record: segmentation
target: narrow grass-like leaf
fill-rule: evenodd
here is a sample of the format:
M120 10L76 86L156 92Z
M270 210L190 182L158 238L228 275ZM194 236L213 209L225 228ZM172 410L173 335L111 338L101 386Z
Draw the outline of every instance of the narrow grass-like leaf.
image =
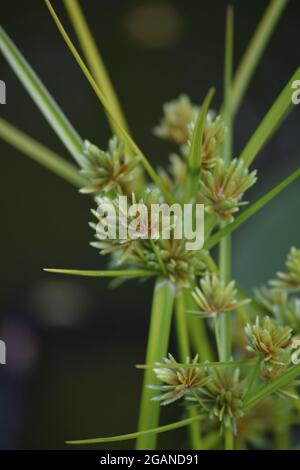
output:
M186 188L186 200L189 200L191 198L196 197L198 189L201 165L201 160L202 156L201 154L203 134L206 119L210 104L216 89L211 88L208 92L202 105L197 118L194 129L191 141L187 162L187 171L188 169Z
M232 107L233 113L237 112L246 90L267 45L272 33L276 26L284 9L289 1L287 0L271 0L246 50L238 67L233 83L233 96Z
M82 140L71 124L47 90L41 81L28 63L1 26L0 27L0 49L3 54L17 76L47 120L77 162L79 163L79 156L82 150L83 146Z
M234 16L233 7L229 6L227 9L226 20L225 54L224 73L224 108L223 113L224 125L226 129L224 139L222 156L226 163L229 163L232 157L233 118L232 109L232 81L233 59L233 51L234 29Z
M87 63L100 89L102 89L104 94L107 98L114 110L114 114L118 122L122 128L128 131L128 127L121 107L115 91L106 69L99 50L93 37L79 3L78 0L63 0L68 13L78 38L81 47L86 58ZM118 127L117 129L112 121L111 126L114 133L118 134Z
M259 199L256 203L252 204L249 208L245 210L231 223L227 225L215 234L205 243L204 248L209 250L219 242L222 238L231 233L238 227L256 213L260 210L269 202L273 199L282 191L297 179L300 175L300 168L299 168L277 185L270 191Z
M140 156L142 164L152 180L155 182L162 192L167 203L172 203L173 199L165 187L157 173L137 145L123 127L120 126L115 115L115 112L107 98L97 84L72 42L59 19L49 0L44 0L54 21L64 40L71 52L86 78L90 84L113 123L119 130L120 134L126 144L135 154Z
M171 369L191 368L198 367L196 368L217 367L230 367L251 366L255 366L257 362L256 358L254 359L233 360L231 361L220 361L216 362L208 361L197 363L197 362L192 364L183 362L182 363L170 364L169 363L167 367ZM161 368L165 368L167 364L160 363L162 364L154 363L152 364L140 364L136 365L137 369Z
M171 323L175 293L175 286L166 280L158 278L156 282L154 290L150 324L147 347L146 360L146 364L152 364L157 361L161 361L166 355L168 350ZM151 400L153 393L146 385L159 383L152 370L147 368L144 373L143 387L140 408L138 427L138 431L143 431L150 428L154 428L159 424L160 410L160 403L156 401ZM152 434L153 435L138 437L136 446L138 450L155 449L156 443L156 435Z
M113 442L131 440L148 436L152 436L156 434L174 430L188 425L196 421L203 419L201 415L199 415L194 417L185 419L166 425L149 429L142 431L116 436L101 438L88 439L84 440L67 441L66 444L73 444L77 445L84 444L92 444Z
M65 269L47 268L42 269L47 272L60 274L80 276L95 277L122 277L126 278L131 277L138 277L153 276L158 274L154 271L142 270L85 270Z
M232 134L233 130L232 113L232 78L233 56L234 17L233 6L227 7L226 22L225 49L224 78L224 111L223 109L224 124L226 128L224 139L222 156L227 165L232 157ZM216 339L219 358L222 361L229 360L231 356L232 342L231 335L232 337L231 313L229 312L225 315L221 315L216 317L215 325L216 329ZM221 278L226 284L230 282L231 276L231 239L229 234L220 240L219 251L219 272Z
M5 141L38 163L67 181L77 187L81 187L86 185L87 181L84 177L80 175L78 168L58 155L54 152L3 119L0 117L0 137Z
M293 82L300 79L300 68L298 68L276 100L254 133L241 153L240 158L243 159L248 166L252 163L254 159L259 152L268 141L284 119L288 113L289 110L293 108L292 97L293 90L291 86Z
M201 164L201 146L205 122L211 101L215 92L215 88L210 88L205 98L198 115L195 125L191 141L187 162L188 168L192 173L196 171L200 172Z
M265 385L257 392L248 399L245 403L245 410L248 410L281 388L286 384L294 379L300 375L300 365L297 365L288 369L285 373L271 381L269 384Z

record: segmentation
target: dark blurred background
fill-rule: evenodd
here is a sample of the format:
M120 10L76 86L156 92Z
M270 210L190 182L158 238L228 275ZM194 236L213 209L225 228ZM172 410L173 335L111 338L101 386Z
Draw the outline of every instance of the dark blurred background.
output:
M63 449L65 439L101 436L135 431L142 375L133 365L143 361L151 301L152 281L140 284L132 280L115 290L110 290L106 280L61 277L44 273L42 267L59 267L101 269L106 263L89 244L92 234L89 226L91 201L58 177L49 173L0 140L1 166L1 257L0 338L7 342L7 366L0 366L0 449ZM158 121L163 103L186 91L196 103L200 103L210 85L217 87L216 108L221 104L224 39L224 17L227 2L222 0L159 1L107 0L83 0L82 5L119 95L135 138L154 164L165 164L173 147L153 137L151 130ZM38 0L6 0L1 2L1 23L14 40L82 136L105 148L110 134L102 109L58 33L43 2ZM299 185L297 181L234 235L233 274L247 290L271 278L283 265L287 251L292 244L300 246ZM235 127L235 151L240 151L280 91L299 65L300 1L291 0L273 35L238 114ZM295 108L286 121L254 162L260 173L258 182L247 196L252 202L299 166L300 106ZM67 153L1 56L0 78L7 84L7 104L0 108L2 116L67 158ZM235 60L237 64L268 2L260 0L235 1ZM186 445L184 431L177 431L160 438L164 448ZM61 3L57 0L52 2L71 33L71 27ZM174 420L179 409L170 407L162 416L165 421ZM132 447L132 441L109 446L117 449Z

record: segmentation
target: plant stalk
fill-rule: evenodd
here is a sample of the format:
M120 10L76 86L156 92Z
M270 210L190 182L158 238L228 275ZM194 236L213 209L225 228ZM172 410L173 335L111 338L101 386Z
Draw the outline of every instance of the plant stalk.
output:
M232 79L233 57L234 14L233 13L233 6L227 7L226 24L225 53L224 82L224 123L227 130L225 134L223 149L223 158L226 164L230 162L232 155L233 126L232 123ZM217 340L219 360L226 361L231 358L232 334L232 330L231 312L227 312L222 314L216 318L216 329L218 333ZM219 252L219 265L220 277L226 284L230 281L231 275L231 237L228 235L220 241ZM231 428L226 428L225 433L225 450L233 450L233 432Z
M176 317L176 324L177 342L179 350L179 356L181 361L185 362L188 357L191 358L191 354L189 338L188 325L186 309L185 304L184 293L181 291L176 298L176 307L175 311ZM189 433L191 444L192 450L202 450L203 446L201 440L201 432L199 422L193 421L189 426ZM188 416L191 418L197 416L197 412L196 408L188 408Z
M165 279L158 278L155 285L154 291L149 332L146 356L146 364L152 364L163 359L167 355L168 348L173 306L175 294L175 286ZM152 401L153 395L153 391L146 387L150 384L157 384L158 382L151 368L145 370L140 408L138 427L138 431L144 431L158 426L160 414L160 403L156 401ZM139 450L150 450L156 448L157 434L151 434L137 438L136 447Z

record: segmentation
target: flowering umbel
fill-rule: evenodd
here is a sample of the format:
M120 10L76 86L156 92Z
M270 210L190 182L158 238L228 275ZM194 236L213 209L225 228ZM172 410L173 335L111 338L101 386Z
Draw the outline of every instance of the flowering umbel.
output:
M153 371L158 379L163 382L163 385L149 385L148 387L162 392L161 395L153 397L152 400L159 400L162 405L166 405L189 395L194 390L200 389L207 381L203 368L193 367L181 367L176 361L173 356L169 353L168 358L163 358L164 364L158 363L155 364L156 366ZM196 355L191 363L189 358L186 359L186 363L192 365L197 363L198 355Z
M290 354L292 343L292 331L291 327L279 325L268 316L264 317L262 321L257 315L254 325L247 324L245 328L246 336L247 334L248 344L247 349L252 352L257 353L262 356L263 361L272 365L284 366L288 364L290 360Z
M292 292L299 291L300 289L300 250L294 247L292 247L288 255L286 263L286 267L288 272L277 272L277 279L269 282L274 287L285 289Z
M102 191L108 191L112 189L116 189L120 192L124 187L124 185L132 180L133 176L133 171L141 161L138 156L129 157L125 150L124 144L114 137L109 140L108 151L103 151L88 141L85 141L84 149L81 156L82 168L81 172L87 179L91 181L91 184L81 189L81 193L98 193Z
M250 173L243 160L235 159L230 162L228 167L223 160L219 158L212 172L204 171L200 183L200 202L205 203L207 213L213 213L218 219L231 222L234 218L234 215L242 205L247 203L241 201L245 191L251 187L256 181L256 170Z
M250 301L249 299L237 300L237 291L235 287L235 282L233 281L227 284L217 276L214 274L210 275L206 274L200 281L200 288L196 287L192 295L200 309L198 313L203 316L213 317L219 314L233 310Z

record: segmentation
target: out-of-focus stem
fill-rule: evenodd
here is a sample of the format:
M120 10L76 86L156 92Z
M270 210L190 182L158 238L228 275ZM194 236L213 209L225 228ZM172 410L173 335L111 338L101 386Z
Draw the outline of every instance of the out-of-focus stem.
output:
M166 356L168 349L170 331L175 291L175 286L166 280L158 277L155 285L153 299L147 348L146 359L146 364L153 364ZM151 400L153 392L146 386L150 384L157 384L158 382L151 368L147 368L144 373L144 377L138 426L138 432L157 427L159 422L160 412L160 406L159 402ZM156 446L157 434L153 434L140 437L137 440L136 448L140 450L148 450L155 449Z
M191 353L189 341L189 336L186 310L184 296L182 290L176 297L176 306L175 310L176 316L176 328L177 338L179 353L180 360L185 363L187 357L191 358ZM201 438L201 431L199 422L195 421L190 424L189 428L189 433L191 444L192 450L199 450L203 449ZM188 411L188 417L196 417L198 413L196 408L189 408Z

